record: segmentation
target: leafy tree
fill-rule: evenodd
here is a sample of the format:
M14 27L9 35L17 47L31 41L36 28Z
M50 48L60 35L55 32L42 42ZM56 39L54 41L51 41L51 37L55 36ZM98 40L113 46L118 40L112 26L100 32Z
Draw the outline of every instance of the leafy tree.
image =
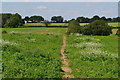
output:
M112 22L120 22L120 17L116 17L118 18L114 18L113 17Z
M21 17L18 13L14 14L13 14L4 26L7 28L7 27L12 28L17 28L18 26L22 26L23 22L22 18Z
M113 20L111 18L107 18L106 20L107 22L111 22Z
M24 19L27 23L31 20L30 19L27 15Z
M103 17L100 18L100 20L107 21L106 19L107 18L103 16Z
M66 20L64 20L64 23L68 23L68 21Z
M104 36L109 35L112 33L112 29L111 26L108 25L106 21L98 20L97 20L93 22L88 25L84 26L84 28L82 28L82 32L81 30L82 34L87 35L100 35Z
M76 20L80 23L88 23L90 19L88 18L82 17L78 17Z
M47 28L50 23L48 20L45 20L44 23L46 26Z
M52 22L61 23L62 23L64 19L63 18L62 16L53 16L51 19Z
M81 26L80 26L78 21L77 20L73 20L73 19L69 22L68 27L68 29L67 34L74 33L80 33Z
M42 16L32 16L31 15L30 20L32 23L37 23L45 20L44 19Z
M4 26L10 18L12 15L13 14L7 13L4 13L0 14L1 18L2 16L2 21L0 23L3 28Z
M96 15L92 17L90 21L91 22L92 22L96 20L100 20L100 17L97 15Z

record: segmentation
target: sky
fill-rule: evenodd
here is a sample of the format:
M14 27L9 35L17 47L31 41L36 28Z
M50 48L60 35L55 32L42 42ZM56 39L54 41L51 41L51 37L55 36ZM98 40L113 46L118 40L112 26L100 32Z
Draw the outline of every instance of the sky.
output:
M3 2L118 2L120 0L0 0Z
M84 1L84 2L76 2L78 1L80 0L75 0L73 1L77 1L75 2L69 2L73 0L64 0L64 1L68 1L66 2L58 2L61 1L63 0L52 0L50 1L54 1L52 2L46 2L50 0L34 0L35 1L37 1L35 2L31 2L29 1L33 1L33 0L24 0L24 3L23 0L17 0L15 3L15 0L2 0L2 11L0 11L0 13L18 13L24 18L26 16L31 16L35 15L42 16L46 19L44 20L50 20L52 16L63 16L64 18L64 19L68 20L82 16L86 17L90 17L90 18L94 16L95 15L99 15L101 17L103 16L108 17L112 17L110 18L117 17L118 15L118 0L109 0L110 1L108 2L104 2L104 0L92 0L90 1L99 1L97 2L89 2L90 0L86 0L86 3L85 0ZM42 1L41 2L37 2L38 1ZM55 1L59 1L57 2L53 2ZM105 1L109 1L107 0L105 0Z

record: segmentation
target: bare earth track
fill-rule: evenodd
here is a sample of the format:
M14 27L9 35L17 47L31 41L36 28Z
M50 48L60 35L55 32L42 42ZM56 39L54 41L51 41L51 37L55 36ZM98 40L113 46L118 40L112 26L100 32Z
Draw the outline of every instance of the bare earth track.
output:
M72 72L72 71L70 67L69 66L69 62L67 58L66 57L65 51L66 43L66 36L63 36L63 42L61 50L61 58L63 66L60 68L63 70L65 74L64 73L63 78L74 78L74 76L69 74Z

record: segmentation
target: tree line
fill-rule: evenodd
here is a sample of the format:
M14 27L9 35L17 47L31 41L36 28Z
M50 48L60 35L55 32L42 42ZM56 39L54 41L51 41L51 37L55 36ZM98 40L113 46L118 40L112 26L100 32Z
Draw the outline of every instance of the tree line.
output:
M83 17L77 17L76 20L80 23L88 23L92 22L96 20L101 20L109 22L120 22L120 17L112 18L106 18L105 16L101 17L100 17L97 15L96 15L91 18L81 16ZM31 23L35 23L44 22L45 19L41 16L29 16L31 17L26 16L24 19L24 22L25 20L28 24L30 22ZM70 20L66 20L61 16L53 16L52 18L51 16L51 21L48 22L57 23L66 23L70 22Z
M64 17L60 16L55 16L51 17L51 20L50 21L46 20L45 19L44 17L40 16L35 16L37 15L32 16L28 17L30 16L27 16L23 18L22 17L20 14L16 13L17 14L5 13L1 13L0 16L2 16L2 22L0 22L0 24L3 28L4 27L16 28L21 26L25 23L45 23L46 27L48 24L49 23L67 23L71 21L72 20L65 20ZM76 20L80 23L90 23L96 20L101 20L109 22L120 22L120 17L112 18L107 18L103 16L104 17L100 17L97 15L93 16L92 18L84 17L77 17Z

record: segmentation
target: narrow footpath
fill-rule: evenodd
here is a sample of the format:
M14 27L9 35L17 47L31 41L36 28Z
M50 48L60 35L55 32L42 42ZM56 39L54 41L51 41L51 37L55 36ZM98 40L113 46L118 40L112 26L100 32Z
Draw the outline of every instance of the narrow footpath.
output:
M69 66L69 59L68 61L67 57L65 53L66 41L66 36L63 36L63 43L61 49L61 59L63 66L61 68L64 73L63 78L74 78L74 76L70 74L72 71L70 67Z

